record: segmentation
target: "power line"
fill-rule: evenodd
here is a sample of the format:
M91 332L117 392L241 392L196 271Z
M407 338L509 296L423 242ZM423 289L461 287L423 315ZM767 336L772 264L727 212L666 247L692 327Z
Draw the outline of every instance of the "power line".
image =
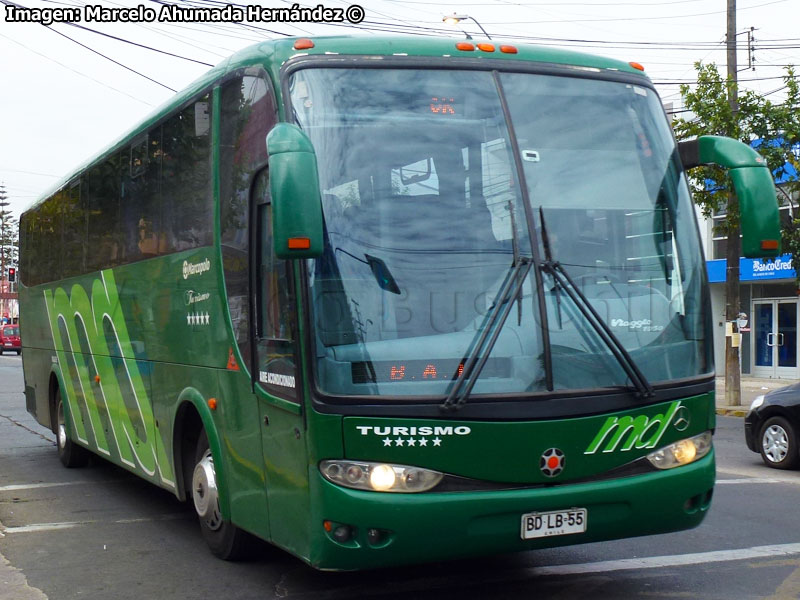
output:
M174 57L206 66L212 67L215 65L187 57L159 49L155 48L126 39L70 22L65 22L64 24L86 31L138 47Z
M96 50L76 40L52 27L42 23L42 26L67 39L80 46L125 69L173 92L177 92L178 91L120 62L115 60ZM9 0L0 0L1 3L7 6L12 6L18 8L26 9L27 7L18 4Z
M51 57L37 51L17 41L2 34L0 34L1 37L23 48L28 51L54 63L76 74L86 78L115 92L122 94L136 101L151 107L155 106L149 102L148 102L109 85L106 83L79 71Z

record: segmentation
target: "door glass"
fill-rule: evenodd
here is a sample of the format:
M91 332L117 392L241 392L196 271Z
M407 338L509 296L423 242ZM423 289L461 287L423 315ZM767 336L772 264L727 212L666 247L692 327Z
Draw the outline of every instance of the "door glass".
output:
M258 175L254 189L257 206L257 250L258 262L256 288L256 303L258 308L256 318L256 342L258 377L259 384L272 394L296 401L294 322L294 306L290 292L289 262L275 257L272 239L271 205L266 201L268 193L268 174L265 168Z
M778 305L778 333L777 337L778 353L778 366L783 367L797 367L797 310L795 302L780 302Z
M766 304L756 304L754 314L755 355L755 366L773 366L772 347L772 330L773 326L772 303Z

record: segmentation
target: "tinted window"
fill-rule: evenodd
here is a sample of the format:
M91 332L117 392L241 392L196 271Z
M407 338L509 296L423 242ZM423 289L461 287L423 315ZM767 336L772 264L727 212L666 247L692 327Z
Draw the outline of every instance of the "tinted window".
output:
M165 122L163 128L162 184L163 204L161 227L164 241L162 253L180 251L211 244L213 239L213 210L210 180L211 169L210 144L210 118L208 96L205 96Z
M78 275L84 272L86 268L86 262L87 248L85 243L87 232L87 212L83 204L81 194L81 186L79 182L75 182L64 194L60 217L63 223L63 240L64 248L70 248L69 252L63 252L63 277L70 277Z
M120 206L121 238L123 245L123 262L132 262L158 255L162 241L161 214L161 127L156 127L130 146L130 163L128 171L123 178Z
M258 309L257 338L258 381L271 393L291 399L296 399L295 374L296 376L294 335L295 325L291 290L290 263L275 257L272 239L272 206L267 201L268 180L267 171L263 170L259 174L255 187L254 200L257 205L257 217L258 262L256 300Z
M211 191L211 169L209 99L207 95L183 109L163 123L136 137L126 146L90 167L77 179L25 215L22 242L25 284L35 285L173 252L209 245L213 242L214 207Z
M83 186L88 214L88 250L86 260L86 270L91 271L120 264L122 259L122 247L119 229L120 175L121 159L124 154L114 156L101 163L90 168L84 175ZM125 159L124 164L129 164ZM71 247L68 251L74 251Z
M249 366L251 362L249 342L250 307L248 297L248 267L250 191L255 171L267 162L265 137L278 119L271 87L264 78L253 76L243 76L227 83L222 90L220 161L220 200L221 239L226 288L234 332L242 356Z

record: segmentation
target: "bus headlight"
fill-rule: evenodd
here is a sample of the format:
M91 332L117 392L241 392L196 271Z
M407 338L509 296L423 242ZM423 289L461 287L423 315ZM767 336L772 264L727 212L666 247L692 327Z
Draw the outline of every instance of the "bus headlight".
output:
M328 480L336 484L349 488L373 491L409 493L423 492L431 489L437 485L443 477L443 473L418 467L393 464L339 460L323 460L319 466L321 474Z
M700 459L708 453L712 447L712 433L707 431L691 438L680 440L647 455L648 460L659 469L669 469L688 464Z

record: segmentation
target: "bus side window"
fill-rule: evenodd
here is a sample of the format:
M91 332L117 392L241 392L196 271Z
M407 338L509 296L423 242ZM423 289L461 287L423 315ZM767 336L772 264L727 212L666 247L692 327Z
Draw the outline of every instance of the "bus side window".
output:
M259 383L272 394L293 400L297 399L296 387L295 342L293 338L295 314L291 291L292 281L290 263L275 257L272 239L272 208L268 198L268 174L266 168L259 174L254 187L255 217L257 254L256 287L256 346Z

